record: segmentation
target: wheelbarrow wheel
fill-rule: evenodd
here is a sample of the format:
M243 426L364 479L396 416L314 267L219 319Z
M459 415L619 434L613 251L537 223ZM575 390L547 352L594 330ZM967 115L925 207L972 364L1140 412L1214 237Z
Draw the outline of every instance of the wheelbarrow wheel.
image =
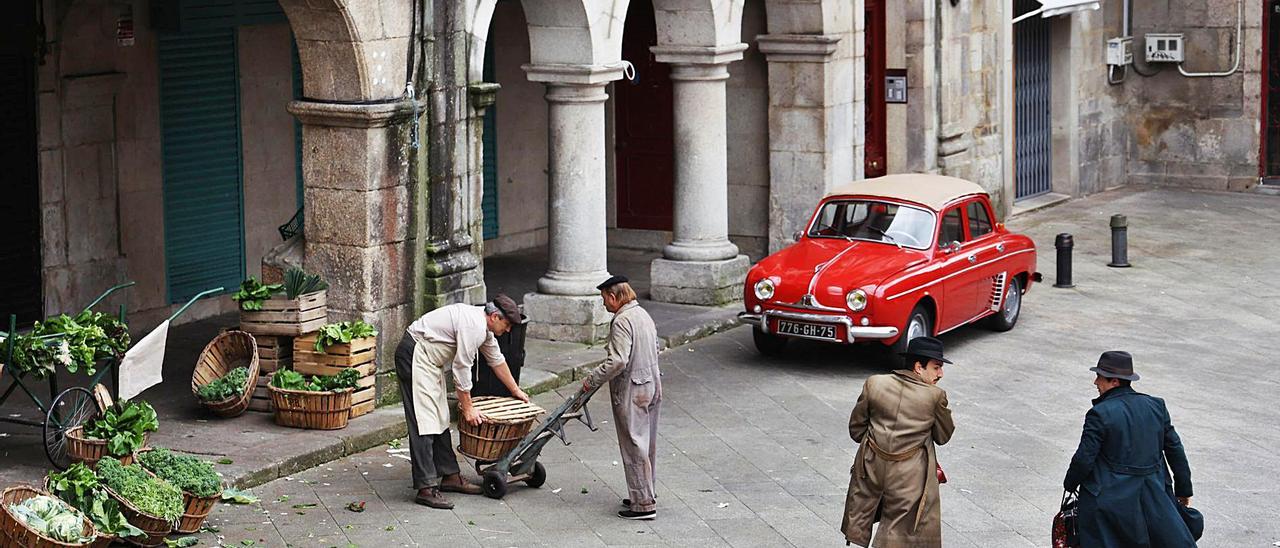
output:
M500 499L504 497L507 491L507 483L508 475L503 472L495 470L489 470L484 473L482 485L485 496L494 499Z
M98 413L97 404L91 392L83 387L72 387L59 394L49 406L43 427L43 434L46 454L51 464L60 470L65 470L71 463L67 453L66 432L83 425Z
M544 466L539 462L535 462L530 477L525 481L527 486L534 488L539 488L545 483L546 477L546 471Z

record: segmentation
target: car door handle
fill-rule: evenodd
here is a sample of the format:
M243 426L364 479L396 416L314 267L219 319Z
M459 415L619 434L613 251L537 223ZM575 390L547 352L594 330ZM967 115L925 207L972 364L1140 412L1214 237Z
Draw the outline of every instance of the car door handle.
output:
M976 261L976 255L969 255L967 258L969 263L975 263Z
M1006 246L1002 243L998 243L996 247L996 251L1000 253L1004 252Z

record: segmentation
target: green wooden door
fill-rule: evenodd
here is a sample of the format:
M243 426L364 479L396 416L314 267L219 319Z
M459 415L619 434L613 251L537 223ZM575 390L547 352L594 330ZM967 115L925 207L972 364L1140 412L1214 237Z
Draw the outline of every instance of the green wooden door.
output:
M164 233L168 295L170 302L183 302L201 291L219 286L231 289L237 287L245 275L241 175L241 150L236 42L234 27L161 35L159 43L161 123L163 170Z
M483 177L482 211L483 217L483 238L487 240L497 238L499 230L497 151L496 104L486 108L483 125L482 143ZM486 47L483 72L483 80L487 82L494 82L493 67L493 47Z

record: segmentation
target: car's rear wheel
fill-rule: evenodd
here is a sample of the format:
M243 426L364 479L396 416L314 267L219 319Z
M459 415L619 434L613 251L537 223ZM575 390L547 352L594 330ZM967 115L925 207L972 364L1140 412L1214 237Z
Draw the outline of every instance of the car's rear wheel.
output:
M1011 277L1006 287L1006 293L1003 300L1001 310L988 318L987 324L990 329L1000 332L1009 331L1016 325L1020 314L1022 291L1020 280L1016 277Z
M759 327L753 327L753 341L757 350L763 355L772 357L781 355L781 354L787 343L787 338L766 333Z
M908 317L901 331L902 335L898 339L891 347L892 354L891 361L897 366L906 366L906 360L900 355L907 350L910 340L923 336L930 336L932 332L932 317L926 306L922 304L918 304Z

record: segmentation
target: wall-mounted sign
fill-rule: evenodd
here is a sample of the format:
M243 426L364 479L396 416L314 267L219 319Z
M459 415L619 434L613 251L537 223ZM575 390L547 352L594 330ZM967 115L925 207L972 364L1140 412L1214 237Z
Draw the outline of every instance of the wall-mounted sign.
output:
M908 87L907 70L903 69L885 68L885 103L908 103Z

